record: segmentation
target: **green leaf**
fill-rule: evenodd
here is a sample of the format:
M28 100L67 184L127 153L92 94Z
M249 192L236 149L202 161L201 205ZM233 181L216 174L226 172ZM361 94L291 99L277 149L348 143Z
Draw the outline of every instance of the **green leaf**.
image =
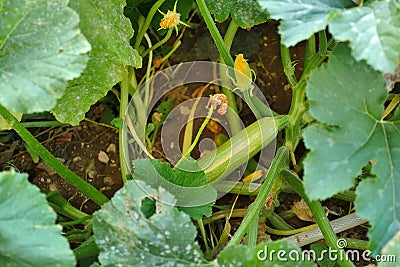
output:
M133 36L133 32L130 22L123 14L123 9L125 4L125 0L119 0L115 1L109 0L88 1L84 0L71 0L69 5L79 13L81 20L79 25L83 33L93 47L87 67L79 78L72 80L66 93L58 102L53 112L58 120L65 123L77 124L82 120L92 104L105 95L112 87L123 79L128 73L127 66L141 67L141 58L136 51L130 45L129 40Z
M93 221L93 227L95 239L100 251L99 258L102 266L198 266L203 260L200 248L195 239L197 232L188 215L180 211L176 208L166 203L174 202L174 197L162 188L155 190L143 183L130 180L125 183L123 188L117 192L110 202L105 204L95 215ZM156 213L147 219L141 209L142 201L148 197L144 190L159 199L156 204Z
M394 235L394 236L383 248L380 254L380 259L383 259L384 256L387 261L383 261L378 264L379 267L397 267L398 265L398 261L400 258L400 231ZM390 256L391 260L388 260Z
M216 191L212 186L201 187L207 185L205 173L198 169L192 169L192 171L188 171L176 168L172 169L169 163L164 163L156 159L152 160L148 159L139 159L134 161L134 179L145 181L149 185L154 188L163 187L173 194L177 200L177 205L182 210L188 214L194 219L200 219L204 216L211 216L212 212L212 206L214 205L217 195ZM192 160L193 165L183 169L194 168L199 168ZM170 187L171 183L177 187ZM190 190L191 187L197 188Z
M330 19L335 13L339 13L344 10L345 7L350 7L356 5L349 0L342 1L338 0L259 0L261 7L266 8L270 14L271 18L276 19L281 19L282 20L280 24L279 29L282 39L282 43L289 47L294 45L301 41L305 40L312 36L314 33L325 29Z
M67 7L68 0L57 0L53 1L35 0L30 1L18 0L5 0L0 11L0 103L13 112L28 113L47 111L54 107L58 98L62 96L67 86L67 81L79 76L85 67L88 60L86 53L90 50L90 45L78 29L79 18L75 11Z
M266 7L270 13L272 18L282 20L279 29L282 36L282 42L287 46L292 46L303 40L307 39L314 33L325 29L327 25L334 38L340 41L350 41L353 56L358 60L364 59L375 69L384 72L393 73L398 63L400 31L399 25L400 17L400 3L396 0L368 1L364 6L356 6L351 0L325 0L321 1L313 0L259 0L262 7Z
M393 0L387 0L385 1L371 1L366 3L365 6L349 9L334 18L329 25L330 30L335 39L342 41L350 41L350 46L352 49L352 54L356 60L366 60L373 68L382 72L393 73L398 64L400 31L398 24L400 20L400 2Z
M307 267L316 265L308 259L307 254L303 262L301 249L293 244L283 240L278 241L260 243L253 251L250 247L241 245L228 246L219 254L217 259L219 266L223 267L228 266L256 267L271 266L285 266L289 267L296 266Z
M400 123L399 116L395 116L389 121L381 120L387 93L384 79L380 73L371 69L364 61L357 62L351 57L349 48L342 43L334 49L327 64L317 70L312 72L307 87L307 96L309 100L311 115L324 124L316 124L307 128L304 133L305 146L311 150L304 162L304 183L307 195L312 199L324 199L354 186L355 177L361 174L361 169L370 161L374 162L371 172L377 177L362 180L359 184L356 192L358 196L355 203L356 209L360 216L368 218L372 226L369 232L371 250L376 254L400 228L400 190L400 175L398 171L400 167Z
M210 13L214 14L216 21L223 22L227 20L229 15L231 15L236 24L243 28L248 28L258 24L264 23L268 18L268 14L266 11L262 10L260 5L257 0L205 0L207 6L210 12Z
M9 172L0 172L0 266L76 266L75 258L66 239L61 236L61 227L55 224L56 216L55 212L48 206L45 196L39 192L38 188L29 183L27 178L28 174L20 174L13 171Z

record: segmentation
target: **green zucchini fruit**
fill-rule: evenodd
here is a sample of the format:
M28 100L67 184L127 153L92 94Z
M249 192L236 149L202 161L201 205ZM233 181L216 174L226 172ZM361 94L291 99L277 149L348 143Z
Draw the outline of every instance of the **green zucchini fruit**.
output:
M210 183L218 179L224 178L247 161L267 145L274 140L279 130L283 129L288 123L288 116L276 116L275 118L267 117L260 119L238 133L226 142L216 149L216 153L211 153L198 160L199 167L205 172L207 178L207 182Z

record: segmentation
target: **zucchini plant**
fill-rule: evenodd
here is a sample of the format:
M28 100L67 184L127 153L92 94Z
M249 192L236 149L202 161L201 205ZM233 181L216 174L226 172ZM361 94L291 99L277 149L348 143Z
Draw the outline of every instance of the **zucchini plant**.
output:
M66 181L101 207L95 214L87 214L74 207L56 191L42 192L28 182L28 175L10 171L0 172L0 266L237 266L354 266L354 259L347 257L328 258L326 251L336 251L337 255L347 255L344 248L364 250L377 259L387 256L399 257L399 188L400 142L398 81L400 33L400 2L396 0L334 1L282 0L177 0L101 0L97 1L71 0L1 0L0 8L0 127L15 131L27 145ZM91 106L110 91L119 99L119 117L112 122L119 128L120 167L124 185L111 200L60 162L20 123L22 114L50 111L58 122L75 125L80 123ZM183 149L177 161L163 162L151 153L159 136L175 114L174 99L159 103L164 84L172 83L184 64L178 65L167 75L157 71L152 58L157 51L161 56L159 63L165 64L181 43L181 37L172 35L197 24L188 21L191 13L203 20L219 51L221 68L217 74L215 93L203 104L201 95L210 84L205 85L191 104L194 110L201 106L204 112L202 124L192 140L194 111L187 112ZM267 106L261 92L256 90L250 66L242 54L232 57L230 49L239 28L249 29L270 19L279 20L280 58L292 95L289 113L279 114ZM317 223L296 230L275 210L284 191L299 194ZM191 156L194 148L201 145L202 132L215 119L224 117L232 135L221 145L196 161ZM320 202L333 196L355 204L355 212L331 222ZM369 221L368 240L338 238L337 233ZM304 62L301 73L296 73L289 47L305 41ZM275 142L279 131L283 134L272 162L264 163L259 151ZM243 101L257 120L243 128L238 118ZM233 206L218 205L217 198L226 193L237 194ZM234 207L239 195L248 195L254 200L245 210ZM260 240L266 233L288 237L273 241ZM309 244L314 257L305 257L300 247ZM230 220L233 215L244 218L235 230ZM223 37L216 23L226 23L227 27ZM168 78L163 84L155 86L154 77ZM206 226L224 218L218 229ZM75 238L81 240L77 246L71 246ZM300 143L308 150L301 155ZM324 238L327 244L315 242ZM237 180L225 179L229 174Z

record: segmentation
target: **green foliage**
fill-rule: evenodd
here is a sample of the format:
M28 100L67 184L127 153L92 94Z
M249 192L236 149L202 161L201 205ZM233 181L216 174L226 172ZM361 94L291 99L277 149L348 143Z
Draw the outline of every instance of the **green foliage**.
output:
M200 187L207 184L204 172L200 170L186 171L174 168L173 170L169 163L163 163L158 160L142 159L134 160L134 179L142 180L154 188L161 186L168 189L176 197L179 208L188 214L194 219L200 219L204 216L210 216L212 213L212 206L214 205L216 197L216 192L214 188L210 187L205 187L202 191L205 195L207 204L199 205L190 205L191 200L195 203L202 200L197 199L193 199L196 195L193 190L181 190L182 187ZM178 186L176 189L169 186L168 182ZM184 203L186 206L180 206Z
M215 19L219 22L223 22L227 20L229 15L231 15L236 24L243 28L247 28L265 22L268 18L268 13L262 10L257 0L206 0L207 7L213 15L214 13Z
M126 5L124 14L131 20L134 30L138 33L138 19L140 16L147 17L147 15L152 6L158 1L154 0L127 0L127 5ZM193 0L178 0L177 5L177 12L181 14L180 20L185 21L189 16L189 12L192 8ZM176 0L166 0L159 8L162 12L167 13L168 10L173 10L174 5ZM157 12L152 19L151 24L154 30L158 30L160 28L159 24L163 16L160 12Z
M241 245L235 246L229 246L220 253L216 261L207 264L195 239L197 232L188 215L167 203L173 203L175 197L162 188L156 190L143 183L130 180L124 186L116 195L95 214L93 221L94 236L100 251L99 259L102 266L116 266L120 264L124 266L243 266L265 266L266 261L275 264L274 266L316 266L311 262L301 260L301 250L293 244L284 241L260 243L256 248ZM147 193L157 198L155 214L148 216L143 213L143 201L148 198ZM285 257L288 261L281 261L277 256L278 251L286 251ZM290 259L288 251L299 256L297 260Z
M79 76L85 67L88 60L86 53L90 50L90 45L80 32L78 26L79 18L75 11L67 6L68 0L57 0L49 2L42 0L5 0L0 11L0 104L14 112L29 113L45 111L49 110L55 106L56 102L63 94L67 86L67 81Z
M369 232L371 250L376 254L400 228L400 208L399 204L400 198L400 175L398 171L400 167L400 141L398 137L400 126L399 120L400 116L399 109L392 118L386 121L381 119L387 94L385 83L381 73L375 71L363 61L357 62L351 57L349 48L342 43L334 49L327 64L311 73L307 89L311 115L323 124L314 124L307 128L304 134L305 146L311 150L304 162L304 183L307 195L312 199L324 199L354 186L354 178L361 174L362 167L373 161L371 173L377 177L362 180L359 184L356 191L358 196L355 204L357 212L362 216L368 218L372 226Z
M379 267L394 267L398 266L398 260L400 257L400 253L399 249L400 245L400 231L394 235L394 236L383 248L380 254L381 255L385 257L395 256L396 257L394 261L383 261L378 264Z
M125 266L197 266L204 260L199 245L194 240L197 234L196 229L187 214L180 212L177 208L165 203L174 203L174 197L162 188L155 190L143 183L130 180L126 182L123 188L117 192L110 202L106 204L94 215L93 226L95 239L100 251L99 260L103 266L118 266L118 264ZM156 203L156 212L148 218L142 211L142 201L148 197L144 190L159 199Z
M63 97L59 99L53 112L58 120L65 123L77 124L82 120L92 104L105 95L112 87L123 79L128 73L127 66L141 67L141 58L136 51L130 45L129 40L133 36L133 32L130 22L123 14L124 0L113 1L111 0L101 0L93 2L82 0L70 0L70 6L78 12L81 20L79 25L82 32L89 41L92 47L88 64L81 76L71 81L70 86Z
M340 1L334 0L325 0L321 1L313 0L260 0L259 3L269 11L273 19L282 19L279 30L282 36L282 43L288 46L294 45L301 41L309 38L314 33L325 29L329 24L329 30L337 41L350 41L350 45L352 49L352 54L356 60L360 60L364 59L375 69L384 72L393 72L398 64L400 31L399 25L400 17L400 3L396 0L382 0L384 1L372 0L367 2L362 6L356 6L354 2L347 0Z
M75 259L67 241L61 234L61 227L56 225L55 226L56 214L48 205L45 196L39 192L38 188L30 184L26 174L20 174L13 171L9 172L0 172L0 265L3 266L76 266Z

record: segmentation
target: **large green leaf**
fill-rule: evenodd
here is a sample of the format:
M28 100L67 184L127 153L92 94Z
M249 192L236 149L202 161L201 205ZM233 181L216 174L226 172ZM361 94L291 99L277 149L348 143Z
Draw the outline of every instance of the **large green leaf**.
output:
M0 266L14 266L18 267L25 266L76 266L75 258L66 239L61 236L61 227L55 224L56 215L52 209L48 206L45 196L39 192L38 188L29 183L27 179L28 175L24 174L19 174L13 171L9 172L0 172Z
M197 266L204 260L199 245L194 241L197 234L195 226L191 222L190 217L176 208L166 203L174 203L174 197L162 188L155 190L143 183L138 184L130 179L124 186L112 199L110 203L106 203L95 215L93 221L94 236L100 251L99 258L102 266ZM155 214L148 218L143 214L141 208L142 202L148 195L143 190L158 198Z
M303 261L301 249L295 245L283 240L272 242L265 242L252 249L247 246L240 245L230 246L226 247L218 256L217 260L219 265L217 266L226 267L231 266L252 267L275 266L285 266L289 267L296 266L304 267L315 266L313 262L305 256Z
M353 56L358 60L364 59L374 68L380 71L390 73L394 72L398 64L399 50L400 46L400 30L399 26L400 16L400 2L397 0L387 0L385 1L370 1L364 6L346 10L333 19L329 25L329 28L335 39L342 41L350 41Z
M156 159L152 160L148 159L139 159L134 161L134 179L145 181L146 183L154 188L163 187L173 194L177 200L177 205L194 219L200 219L204 216L211 216L212 212L212 206L214 205L217 195L216 190L210 186L198 191L195 188L198 188L207 184L206 177L203 171L199 170L194 161L189 161L194 164L189 168L197 168L192 171L188 171L176 168L172 169L169 163L164 163ZM196 204L202 202L198 197L204 196L204 202L198 205ZM190 190L190 187L195 189ZM171 184L177 186L171 186Z
M372 226L369 233L370 241L370 246L374 253L378 253L382 247L400 228L400 171L400 120L399 111L392 119L387 121L381 120L387 93L384 79L380 73L372 69L363 61L357 62L351 57L349 48L342 43L334 49L327 64L311 73L307 88L307 95L309 100L311 115L324 124L318 124L308 127L304 134L305 144L311 151L305 159L304 183L307 195L312 199L324 199L354 186L355 177L361 174L361 170L369 161L373 162L372 172L376 177L363 180L359 183L357 190L356 211L363 217L368 218Z
M73 124L77 124L84 118L85 112L89 110L90 106L107 93L113 86L124 78L127 74L127 66L130 65L137 67L141 67L141 58L136 51L130 46L129 41L133 34L133 30L129 21L123 14L123 9L125 4L125 0L100 0L96 1L76 0L71 0L69 5L79 13L81 20L79 25L83 33L93 47L87 67L79 78L77 78L70 82L70 86L63 97L59 100L53 112L59 121Z
M5 0L0 11L0 104L15 112L30 113L50 110L55 106L57 99L62 96L67 86L67 81L79 76L85 67L88 59L86 54L90 49L90 45L78 29L79 18L75 11L67 7L68 0L55 0L50 2L43 0Z
M314 0L259 0L262 7L266 7L270 13L272 18L282 20L279 29L282 36L282 42L287 46L291 46L303 40L307 39L313 34L318 31L323 30L329 25L329 30L336 39L342 41L350 41L353 56L358 60L364 59L375 69L384 72L393 73L398 63L400 31L399 25L400 17L400 2L397 0L384 0L380 1L374 0L368 1L364 6L356 6L351 0L324 0L320 1Z
M264 10L262 10L260 4L255 0L205 0L207 6L211 13L214 14L215 18L218 22L223 22L228 19L228 16L231 15L236 24L243 28L247 28L265 22L268 18L268 13Z

